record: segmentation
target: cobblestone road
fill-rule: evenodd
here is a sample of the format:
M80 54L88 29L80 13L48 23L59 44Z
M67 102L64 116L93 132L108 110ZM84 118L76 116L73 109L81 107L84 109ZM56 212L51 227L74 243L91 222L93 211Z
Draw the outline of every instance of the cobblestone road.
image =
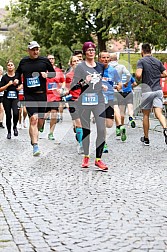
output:
M114 251L123 252L167 252L167 150L162 133L161 127L157 126L156 131L150 130L150 146L143 146L139 140L142 135L141 120L137 120L137 128L133 129L127 126L128 137L125 143L115 139L114 129L109 129L107 133L109 149L109 153L103 155L103 160L110 166L107 173L97 171L94 166L94 142L95 132L92 136L92 142L91 167L85 171L81 170L81 156L76 153L77 145L75 141L70 118L66 110L63 124L58 124L55 130L56 141L47 140L48 123L46 123L45 132L41 134L39 144L42 153L40 157L33 157L27 129L19 130L19 137L12 137L11 141L6 139L6 129L0 129L1 152L0 161L0 252L50 252L54 251L61 252L110 252ZM159 124L152 120L152 128ZM92 131L96 126L92 124Z

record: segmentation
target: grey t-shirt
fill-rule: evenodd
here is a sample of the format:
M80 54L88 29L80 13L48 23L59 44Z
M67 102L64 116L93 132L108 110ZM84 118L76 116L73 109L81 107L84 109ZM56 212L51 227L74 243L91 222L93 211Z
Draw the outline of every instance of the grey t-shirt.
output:
M79 82L84 80L84 81L86 80L86 76L91 75L92 75L92 80L86 85L82 87L81 88L81 94L78 101L81 105L82 101L82 97L85 93L87 94L96 93L98 97L98 103L104 103L104 97L102 91L102 78L104 70L104 65L98 62L96 62L96 66L94 67L88 67L84 61L81 63L79 63L75 69L74 74L73 80L71 84L71 88L73 87Z
M142 92L148 92L160 90L162 89L160 83L161 74L165 69L165 68L162 63L162 62L155 58L150 55L151 56L146 56L140 59L137 63L137 69L139 69L139 68L143 70L142 73Z

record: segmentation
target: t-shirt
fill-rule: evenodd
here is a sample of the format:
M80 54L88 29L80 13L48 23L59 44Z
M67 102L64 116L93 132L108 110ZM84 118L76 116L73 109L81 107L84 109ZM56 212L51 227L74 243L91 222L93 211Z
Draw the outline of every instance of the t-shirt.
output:
M20 62L18 67L16 71L16 75L19 80L21 78L21 74L23 74L23 84L24 94L26 98L26 95L30 95L40 91L46 93L46 78L43 78L41 74L41 72L52 72L55 76L55 72L53 67L49 60L45 57L39 56L39 57L35 59L31 59L29 56L25 57L20 61Z
M18 85L14 86L16 85L12 85L8 86L6 90L4 92L4 96L5 98L9 98L18 99L18 91L15 89L19 86ZM4 74L1 80L0 85L2 87L9 83L9 81L14 81L15 78L16 80L16 76L11 77L9 76L7 75L9 74L5 74L5 76Z
M81 86L81 94L78 100L79 104L83 104L83 100L85 96L96 96L98 103L104 103L104 99L102 91L102 78L104 70L104 65L98 62L96 62L96 66L94 67L88 67L84 61L79 64L76 67L74 71L74 75L73 80L71 86L72 88L76 85L81 81L85 81L86 80L86 76L91 75L92 75L92 77L91 81L83 86Z
M161 74L165 69L165 68L162 63L162 62L155 58L150 55L151 56L146 56L140 59L137 63L137 69L141 69L143 70L142 73L142 92L148 92L160 90L162 89L160 85L160 80Z
M56 67L54 69L56 73L56 76L52 78L47 78L46 81L47 98L48 103L49 102L56 101L61 101L61 97L59 93L58 94L57 89L60 89L62 87L62 83L65 82L64 74L63 73L61 69Z
M71 90L71 85L73 78L74 74L74 70L72 70L66 73L66 87L69 91L69 94L73 95L72 96L71 100L75 100L78 99L79 95L80 97L81 91L81 87L77 87L79 88L73 90L72 88Z
M116 84L120 82L121 82L120 78L117 71L111 66L107 66L109 67L105 68L102 80L103 84L107 86L108 88L108 90L107 91L103 91L103 94L108 97L106 98L109 100L114 100L114 84Z

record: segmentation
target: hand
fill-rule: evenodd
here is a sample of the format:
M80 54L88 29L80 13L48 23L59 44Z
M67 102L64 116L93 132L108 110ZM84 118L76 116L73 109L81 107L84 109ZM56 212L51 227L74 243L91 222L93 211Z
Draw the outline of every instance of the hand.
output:
M116 88L118 92L119 91L122 89L122 83L118 83L118 85L116 85L115 90Z
M102 88L104 92L105 90L105 93L108 89L108 87L106 85L102 84Z
M9 86L13 85L13 81L11 80L10 80L7 85Z
M16 78L13 82L14 87L15 86L19 84L19 80L17 79Z
M48 74L45 72L41 72L41 74L43 78L47 78Z

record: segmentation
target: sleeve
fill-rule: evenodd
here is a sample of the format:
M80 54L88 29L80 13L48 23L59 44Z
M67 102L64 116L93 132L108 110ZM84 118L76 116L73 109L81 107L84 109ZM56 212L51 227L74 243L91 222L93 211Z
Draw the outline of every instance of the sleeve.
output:
M126 82L129 82L131 78L131 74L130 73L124 65L123 70L123 72L126 76Z
M166 69L160 60L160 70L162 74Z
M140 59L137 63L137 69L143 69L143 65L141 60Z

